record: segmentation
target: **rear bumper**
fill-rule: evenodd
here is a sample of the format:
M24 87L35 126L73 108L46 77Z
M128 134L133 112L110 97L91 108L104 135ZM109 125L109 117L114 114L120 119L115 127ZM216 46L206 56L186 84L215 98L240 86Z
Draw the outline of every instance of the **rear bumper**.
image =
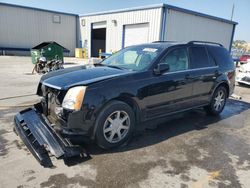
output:
M49 152L57 158L61 158L65 159L78 156L80 157L87 156L79 146L75 146L71 144L69 140L65 139L54 130L47 119L41 114L37 112L35 108L28 108L18 113L14 118L15 125L14 130L20 137L24 143L33 155L42 166L47 167L52 167L53 165L48 152Z

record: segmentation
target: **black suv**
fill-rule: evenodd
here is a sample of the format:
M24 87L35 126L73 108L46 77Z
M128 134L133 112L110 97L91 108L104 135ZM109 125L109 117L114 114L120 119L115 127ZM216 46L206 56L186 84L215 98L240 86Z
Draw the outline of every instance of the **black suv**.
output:
M227 99L233 92L235 80L235 68L229 53L222 45L215 43L193 41L188 43L164 42L156 42L148 44L138 45L125 48L98 64L70 68L53 72L43 76L40 81L37 92L42 98L41 103L37 104L32 108L20 112L15 118L15 129L34 153L38 155L36 147L45 147L57 156L64 155L67 147L61 147L61 139L69 135L82 137L86 136L96 141L99 146L106 149L121 145L130 138L135 128L144 122L158 119L165 116L199 107L203 107L209 114L216 115L220 114L224 107ZM38 145L34 146L27 134L32 134L32 138L38 140ZM58 146L62 151L58 153Z

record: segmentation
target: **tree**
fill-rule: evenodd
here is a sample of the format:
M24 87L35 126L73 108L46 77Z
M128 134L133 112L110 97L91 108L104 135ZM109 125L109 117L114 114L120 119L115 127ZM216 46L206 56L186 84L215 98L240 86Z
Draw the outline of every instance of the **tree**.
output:
M243 53L241 54L250 53L250 44L243 40L237 40L233 42L232 47L234 51L237 51Z

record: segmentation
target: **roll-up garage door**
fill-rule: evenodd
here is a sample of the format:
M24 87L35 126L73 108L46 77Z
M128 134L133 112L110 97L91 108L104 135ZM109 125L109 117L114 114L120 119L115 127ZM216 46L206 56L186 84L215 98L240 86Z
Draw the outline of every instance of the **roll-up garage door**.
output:
M124 42L123 47L125 47L138 44L147 43L148 41L149 28L149 24L147 23L143 24L139 24L125 25L124 28Z

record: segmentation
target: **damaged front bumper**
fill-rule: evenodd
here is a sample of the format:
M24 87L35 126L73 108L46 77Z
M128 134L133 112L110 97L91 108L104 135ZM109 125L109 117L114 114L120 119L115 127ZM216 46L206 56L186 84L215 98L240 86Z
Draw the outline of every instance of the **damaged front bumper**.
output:
M68 159L74 157L88 157L88 156L81 147L73 145L71 143L69 140L64 138L54 130L48 120L34 108L29 108L22 111L17 114L14 118L15 125L14 130L20 137L24 143L33 155L42 166L47 167L52 167L53 165L48 152L49 152L57 158Z

